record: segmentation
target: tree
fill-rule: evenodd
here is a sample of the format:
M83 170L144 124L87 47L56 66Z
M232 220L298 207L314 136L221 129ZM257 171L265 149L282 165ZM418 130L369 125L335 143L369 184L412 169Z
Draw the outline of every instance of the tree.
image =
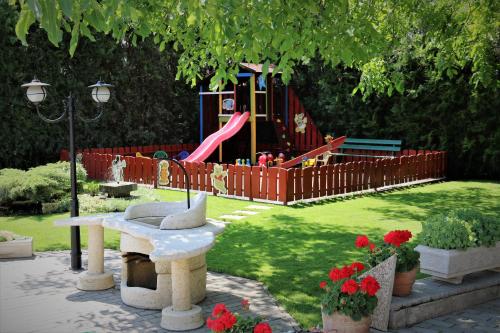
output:
M75 54L80 36L93 40L94 31L110 34L118 41L130 39L135 46L138 38L152 36L161 51L170 42L180 54L177 78L182 77L194 85L207 69L215 70L211 83L213 90L228 80L235 81L239 62L276 63L286 82L290 79L294 66L307 63L317 55L323 62L333 67L339 64L359 69L362 73L357 89L366 95L376 92L391 95L394 91L403 92L405 77L401 70L410 57L432 63L426 75L429 81L443 76L452 77L468 65L472 70L471 82L476 86L498 86L497 70L498 42L498 24L499 2L494 0L373 0L369 1L347 0L224 0L135 0L129 1L102 0L9 0L21 11L16 27L17 36L25 43L30 27L37 21L46 32L53 45L60 45L64 31L71 33L70 54Z

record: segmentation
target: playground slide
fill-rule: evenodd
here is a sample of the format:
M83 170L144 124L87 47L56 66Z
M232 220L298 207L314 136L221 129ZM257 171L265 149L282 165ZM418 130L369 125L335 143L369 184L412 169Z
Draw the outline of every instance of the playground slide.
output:
M284 168L289 168L299 163L301 163L304 158L314 158L319 155L321 155L327 151L331 151L341 146L344 142L347 137L343 136L333 140L327 144L306 153L295 158L285 162L280 165Z
M207 137L202 143L192 154L187 157L184 161L191 162L201 162L208 158L219 145L219 144L235 135L243 126L250 116L250 112L245 112L242 114L239 112L235 112L224 126L216 132Z

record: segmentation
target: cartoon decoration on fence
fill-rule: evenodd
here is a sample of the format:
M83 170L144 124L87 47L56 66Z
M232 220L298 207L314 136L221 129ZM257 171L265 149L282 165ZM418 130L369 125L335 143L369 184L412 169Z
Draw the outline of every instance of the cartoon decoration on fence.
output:
M295 129L296 132L305 133L305 131L307 123L307 118L306 118L304 113L300 113L295 115L294 120L297 126Z
M210 175L212 185L218 192L223 194L227 194L227 189L225 179L228 175L228 170L224 171L222 165L218 164L214 164L213 167L213 171Z
M170 184L170 180L169 163L167 160L160 160L158 163L158 185L161 186L167 186Z
M112 162L112 173L114 181L118 183L122 182L124 178L123 170L126 166L126 162L125 160L121 160L121 156L120 155L116 155L114 160Z

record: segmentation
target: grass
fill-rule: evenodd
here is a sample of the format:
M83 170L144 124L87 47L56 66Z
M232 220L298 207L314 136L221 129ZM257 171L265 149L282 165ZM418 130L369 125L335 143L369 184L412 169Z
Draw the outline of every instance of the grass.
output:
M270 291L293 317L306 328L320 323L319 294L318 282L326 278L329 268L362 259L363 253L352 245L357 234L365 234L374 239L380 239L385 232L395 229L409 229L415 234L421 230L420 222L430 213L458 207L472 207L495 216L500 216L500 184L491 182L446 182L361 197L288 207L278 206L254 216L232 223L218 239L216 245L207 255L209 269L259 280L268 286ZM35 246L37 250L69 248L69 229L52 227L52 221L68 214L59 214L50 216L0 217L0 228L35 237ZM213 197L209 197L208 216L215 217L246 207L249 202ZM182 200L186 193L170 191L158 191L163 200ZM118 234L106 230L106 247L118 248ZM85 228L83 228L82 242L86 241Z

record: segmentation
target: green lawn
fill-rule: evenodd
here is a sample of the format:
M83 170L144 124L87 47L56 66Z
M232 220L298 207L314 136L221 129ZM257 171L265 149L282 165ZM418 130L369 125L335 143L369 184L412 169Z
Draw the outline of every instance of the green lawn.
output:
M208 255L209 269L259 280L268 286L269 290L303 327L315 326L320 320L318 281L326 278L329 268L362 258L362 252L352 246L357 234L366 234L372 238L380 238L386 232L393 229L408 229L415 233L420 232L420 223L429 213L452 208L473 207L492 215L500 216L500 183L472 182L449 182L423 186L350 199L325 201L321 203L289 207L275 206L270 210L229 225L224 234L218 238L216 246ZM6 229L21 234L34 236L37 250L69 248L69 232L68 228L53 228L52 221L67 214L48 216L0 217L0 229ZM215 218L222 214L246 207L249 202L213 197L209 197L208 215ZM118 245L117 233L106 231L106 245L115 249ZM161 191L161 196L168 200L185 198L184 192ZM81 240L86 240L85 229Z

